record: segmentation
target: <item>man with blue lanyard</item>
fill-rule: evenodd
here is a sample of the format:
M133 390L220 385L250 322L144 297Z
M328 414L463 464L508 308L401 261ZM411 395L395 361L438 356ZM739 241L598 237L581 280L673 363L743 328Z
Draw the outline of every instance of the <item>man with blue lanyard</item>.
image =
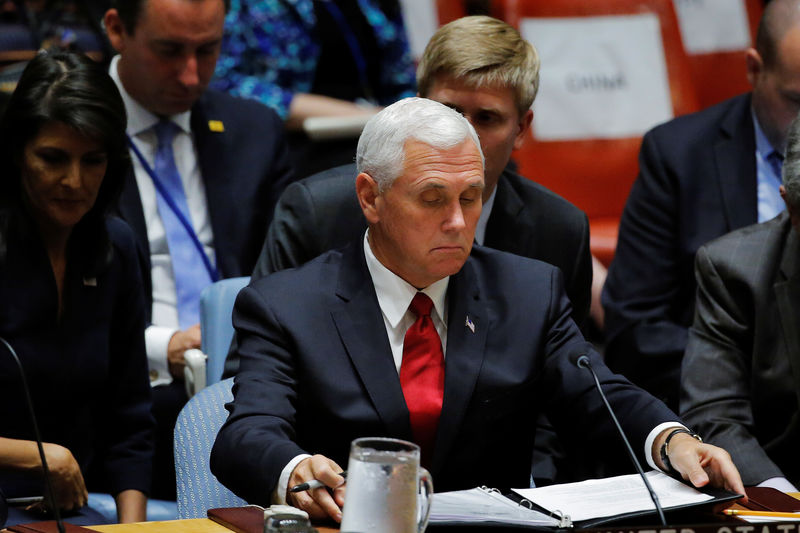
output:
M206 90L219 54L227 5L221 0L119 0L104 16L109 39L119 55L112 60L110 71L122 94L129 118L128 129L134 170L124 185L118 212L136 232L150 314L145 335L158 431L153 497L174 497L174 470L172 466L172 430L178 412L187 399L182 380L185 350L200 347L199 298L203 288L221 278L248 275L252 270L277 197L291 178L281 119L265 105Z

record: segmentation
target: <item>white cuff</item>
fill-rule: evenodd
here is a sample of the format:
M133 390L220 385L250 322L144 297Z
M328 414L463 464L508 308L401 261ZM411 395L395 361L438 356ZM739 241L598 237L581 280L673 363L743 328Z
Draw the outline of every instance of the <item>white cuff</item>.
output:
M681 428L688 429L677 421L674 422L666 422L657 426L649 433L645 443L645 455L648 465L653 469L663 471L656 463L653 457L653 445L657 437L664 431L671 428Z
M783 477L774 477L766 480L762 482L757 485L759 487L768 487L773 488L786 493L791 492L800 492L790 481Z
M150 385L154 386L168 384L172 382L172 377L169 371L167 359L167 351L169 342L178 329L151 325L146 328L145 333L145 342L149 368Z
M293 471L299 462L312 456L308 454L301 454L296 456L286 465L282 471L277 485L271 496L271 500L272 504L286 504L286 497L289 479Z

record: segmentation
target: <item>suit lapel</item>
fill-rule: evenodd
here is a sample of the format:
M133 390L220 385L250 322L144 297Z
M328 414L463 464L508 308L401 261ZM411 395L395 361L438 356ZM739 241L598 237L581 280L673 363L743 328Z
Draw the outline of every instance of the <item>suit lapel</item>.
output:
M231 239L224 236L233 235L236 229L233 223L237 217L230 211L235 208L236 203L233 198L226 175L231 167L229 159L235 147L230 146L230 135L225 131L223 117L216 116L210 103L208 94L204 94L191 110L191 127L197 152L201 178L204 186L214 242L217 268L223 278L240 274L236 265L237 252L230 248ZM223 131L212 131L208 122L217 120L223 125Z
M352 244L343 252L342 265L336 291L341 303L331 314L346 351L389 435L408 440L412 439L409 415L386 333L386 329L369 272L366 265L361 241Z
M445 377L444 400L437 433L433 464L433 475L438 472L452 448L473 393L477 379L483 360L489 326L488 313L482 300L471 260L467 262L460 272L451 277L448 289L448 314L447 345L445 359Z
M503 171L498 181L494 203L487 224L484 245L491 248L506 251L520 255L526 255L521 247L527 240L520 237L519 232L524 230L525 226L518 223L519 215L526 207L522 200L516 192L509 184L506 177L507 171ZM515 228L515 231L509 231L509 228Z
M775 283L774 288L783 334L785 339L799 403L800 403L800 330L797 326L797 321L800 316L800 239L795 231L791 228L791 224L787 221L789 227L780 268L781 280Z
M740 98L730 110L721 125L721 137L714 145L714 155L716 163L718 184L723 203L725 215L729 230L749 225L757 221L757 209L755 147L755 136L750 107L750 96Z

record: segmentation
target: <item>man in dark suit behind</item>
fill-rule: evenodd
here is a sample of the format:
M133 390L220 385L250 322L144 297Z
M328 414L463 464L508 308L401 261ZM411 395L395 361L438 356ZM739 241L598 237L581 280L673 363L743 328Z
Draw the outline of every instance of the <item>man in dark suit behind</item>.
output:
M738 474L725 451L695 440L662 403L606 368L599 355L586 345L572 317L560 270L545 263L473 245L484 185L482 155L476 132L462 115L432 100L413 98L389 106L367 122L358 144L356 190L369 230L345 249L328 252L296 269L284 270L257 281L241 291L233 312L242 364L235 378L230 416L218 434L211 456L211 471L230 489L253 504L288 501L317 517L329 516L340 521L344 496L342 470L352 438L382 436L412 440L422 446L422 463L430 469L438 490L464 489L485 484L499 487L528 486L535 414L545 409L559 430L574 443L592 444L593 450L613 448L603 444L618 441L590 375L570 359L585 352L599 373L602 385L639 455L654 467L667 468L658 453L668 434L674 433L667 460L688 480L699 486L710 482L743 492ZM303 493L287 493L287 487L316 478L335 491L319 489Z
M800 269L800 121L794 120L789 132L781 191L788 211L767 222L738 230L701 247L697 253L696 270L698 288L696 316L689 337L681 375L682 394L681 409L687 421L704 434L708 441L726 448L739 466L746 485L771 486L787 492L796 492L800 482L800 463L796 460L800 442L800 405L798 401L800 372Z
M118 53L109 69L125 101L134 171L126 179L118 211L134 230L144 279L148 325L145 335L158 431L156 458L155 496L174 498L174 470L172 466L172 430L178 412L186 400L183 381L184 350L200 347L199 296L204 287L219 278L248 275L252 269L275 203L291 176L281 120L266 106L206 89L216 63L222 37L226 5L223 0L119 0L103 19L111 42Z
M475 236L478 244L547 262L560 268L564 274L567 293L572 301L575 319L580 325L586 320L589 308L592 275L588 223L584 212L545 188L515 173L508 165L512 150L519 147L529 132L532 116L531 106L538 88L539 59L536 50L506 23L488 17L474 16L461 18L439 29L426 47L417 71L419 95L445 104L464 114L478 132L486 162L486 187L483 194L484 212ZM328 250L345 245L365 230L367 224L359 208L354 189L355 165L347 165L324 172L290 186L280 200L253 275L254 279L282 269L298 266Z
M695 114L675 119L648 132L643 140L639 158L640 173L632 188L621 221L617 247L604 288L602 299L605 312L606 361L613 370L620 372L676 409L678 404L680 366L694 312L695 282L692 266L697 249L706 242L741 227L771 219L784 208L778 192L786 131L800 107L800 3L796 0L774 0L767 5L759 27L755 48L749 49L746 55L747 74L754 90Z

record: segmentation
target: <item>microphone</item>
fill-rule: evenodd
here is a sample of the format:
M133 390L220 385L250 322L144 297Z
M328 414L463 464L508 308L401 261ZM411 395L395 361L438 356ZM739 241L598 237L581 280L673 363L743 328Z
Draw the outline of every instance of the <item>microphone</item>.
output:
M20 361L16 353L9 343L4 338L0 337L0 342L2 342L14 359L19 370L30 418L32 423L40 457L42 464L46 490L56 520L57 528L59 533L65 533L65 527L61 517L60 511L54 497L49 469L48 468L41 438L24 370Z
M658 515L662 525L666 527L667 523L657 495L653 489L645 475L640 463L609 402L601 386L599 379L597 375L592 367L590 359L585 353L580 351L571 353L568 359L578 367L587 369L592 375L596 388L599 393L618 432L622 438L631 459L636 469L643 481L655 506Z

